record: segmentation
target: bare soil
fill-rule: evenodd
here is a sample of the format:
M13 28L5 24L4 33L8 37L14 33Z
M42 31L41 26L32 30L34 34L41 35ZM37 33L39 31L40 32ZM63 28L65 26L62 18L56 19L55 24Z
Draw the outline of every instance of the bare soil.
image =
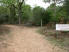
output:
M0 52L66 52L66 51L61 49L57 47L54 48L54 44L53 46L49 41L45 39L46 38L35 31L39 28L35 27L27 27L23 26L9 25L3 25L8 27L5 28L9 27L10 30L8 32L10 33L5 33L4 35L0 35Z

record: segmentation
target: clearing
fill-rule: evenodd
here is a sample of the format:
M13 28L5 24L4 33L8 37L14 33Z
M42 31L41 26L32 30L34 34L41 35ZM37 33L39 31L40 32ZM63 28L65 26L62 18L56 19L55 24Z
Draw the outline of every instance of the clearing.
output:
M54 44L53 46L48 40L46 40L44 36L39 34L39 33L36 32L38 28L39 27L27 27L23 26L11 25L3 25L6 27L3 29L7 28L5 29L10 29L8 30L4 30L7 31L7 32L6 34L3 30L3 35L0 35L0 52L66 52L66 51L61 49L57 47L54 48ZM2 30L1 28L0 31ZM2 34L2 33L1 32L1 34Z

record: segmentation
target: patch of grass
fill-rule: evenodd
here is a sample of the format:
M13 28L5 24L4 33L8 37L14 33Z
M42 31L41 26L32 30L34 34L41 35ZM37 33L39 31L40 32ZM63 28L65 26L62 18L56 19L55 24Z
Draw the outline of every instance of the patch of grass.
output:
M53 37L46 37L47 40L49 40L49 42L56 46L57 46L62 49L69 51L69 40L68 42L69 38L65 39L67 38L63 38L60 40L61 39L57 39Z
M45 36L46 39L50 41L50 42L56 46L60 47L61 48L69 51L69 37L67 37L65 36L67 32L62 33L65 35L63 35L58 32L53 31L54 29L51 30L54 32L50 32L50 29L45 29L49 32L44 32L46 33L42 32L45 31L43 27L43 29L40 28L38 31L38 33L39 33ZM57 38L54 37L56 34Z
M52 43L57 46L63 46L64 44L63 43L64 39L60 40L53 37L51 37L47 36L46 39L50 41Z
M41 34L42 36L44 34L43 29L45 28L39 28L36 32Z

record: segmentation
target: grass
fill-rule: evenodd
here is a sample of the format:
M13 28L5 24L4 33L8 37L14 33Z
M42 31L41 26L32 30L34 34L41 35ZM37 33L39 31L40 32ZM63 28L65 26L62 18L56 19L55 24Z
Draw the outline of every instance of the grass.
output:
M43 28L39 28L39 30L37 32L45 36L46 39L50 41L50 43L54 44L56 46L60 47L62 49L68 50L69 52L69 37L67 36L66 36L66 32L64 32L64 34L65 36L64 36L61 34L59 32L55 32L54 29L50 29L46 29L46 31L48 30L48 32L46 32L42 32L45 31L45 30L44 26ZM58 35L58 39L57 37L56 39L54 36L54 35ZM49 32L51 30L54 32ZM63 36L59 36L60 35L61 35Z

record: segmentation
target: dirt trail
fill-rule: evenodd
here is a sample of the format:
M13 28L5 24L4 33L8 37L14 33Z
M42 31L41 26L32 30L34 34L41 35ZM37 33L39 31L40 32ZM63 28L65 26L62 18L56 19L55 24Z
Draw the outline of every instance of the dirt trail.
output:
M36 32L37 28L33 27L29 28L31 27L23 27L10 25L9 26L11 29L11 31L10 36L11 34L10 38L6 38L8 39L1 44L4 44L8 46L3 46L0 44L1 45L0 48L0 52L63 52L61 49L60 51L58 47L56 51L56 47L53 51L53 47L43 36Z

